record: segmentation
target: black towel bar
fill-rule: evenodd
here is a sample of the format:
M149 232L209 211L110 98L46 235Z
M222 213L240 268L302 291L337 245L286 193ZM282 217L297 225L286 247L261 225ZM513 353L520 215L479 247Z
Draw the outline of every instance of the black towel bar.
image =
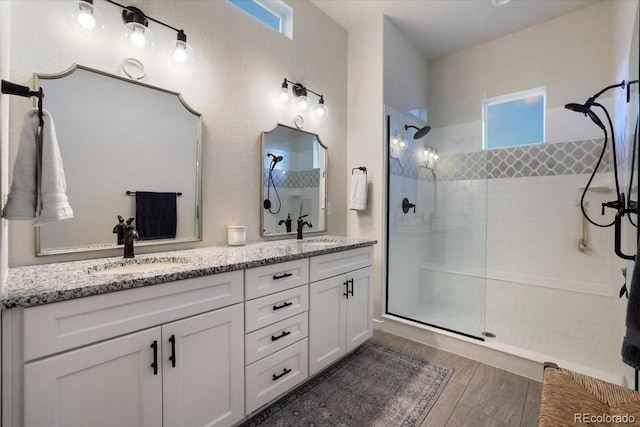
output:
M136 194L136 192L135 191L131 191L127 190L125 193L130 196L135 196ZM181 192L175 192L176 196L181 196L184 194Z
M15 95L28 98L33 97L38 97L38 113L40 124L40 126L43 126L43 101L44 95L43 91L41 87L36 91L32 91L29 87L20 85L6 80L1 80L0 91L5 94L11 95Z

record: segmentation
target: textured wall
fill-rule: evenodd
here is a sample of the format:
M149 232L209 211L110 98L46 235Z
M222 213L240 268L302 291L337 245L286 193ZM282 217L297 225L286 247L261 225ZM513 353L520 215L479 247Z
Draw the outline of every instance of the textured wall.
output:
M343 235L346 231L347 47L347 33L310 2L289 2L294 11L294 36L293 41L274 31L225 1L131 1L148 15L184 29L196 53L194 62L186 67L174 64L162 44L175 40L175 33L152 23L157 45L152 52L134 55L146 65L147 83L182 93L186 101L202 115L203 243L165 247L173 249L226 243L226 225L247 225L247 241L259 240L261 185L261 131L273 129L277 122L291 125L296 113L291 107L278 104L279 87L284 77L299 81L323 95L331 111L326 120L320 121L305 112L305 130L317 133L328 147L329 198L332 208L328 223L328 233ZM121 34L120 9L101 0L96 0L106 19L107 28L101 39L86 39L72 32L61 15L65 3L49 1L11 1L10 29L12 54L10 78L18 83L31 84L32 73L57 73L76 63L119 75L122 59L133 55ZM35 232L32 225L13 221L10 226L10 265L20 265L119 254L115 251L39 258L34 257ZM11 161L15 158L20 124L24 110L31 105L29 100L11 99L9 146Z

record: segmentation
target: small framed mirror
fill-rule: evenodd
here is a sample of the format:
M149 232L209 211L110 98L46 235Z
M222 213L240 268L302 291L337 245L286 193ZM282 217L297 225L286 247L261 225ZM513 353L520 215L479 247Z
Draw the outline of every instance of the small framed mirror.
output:
M53 75L35 74L36 87L41 86L45 95L44 108L50 112L54 121L67 184L67 194L75 217L62 221L44 224L37 228L36 252L38 256L72 252L81 252L119 247L114 229L120 215L126 219L136 216L136 192L155 193L175 193L175 237L140 241L139 245L156 245L201 240L201 180L200 155L201 116L185 103L180 94L142 83L74 64L69 70ZM134 225L140 227L136 218Z
M296 234L297 218L302 217L311 224L311 228L305 228L305 232L326 232L327 156L327 148L316 134L281 124L278 124L273 130L262 133L262 175L261 236L272 236Z

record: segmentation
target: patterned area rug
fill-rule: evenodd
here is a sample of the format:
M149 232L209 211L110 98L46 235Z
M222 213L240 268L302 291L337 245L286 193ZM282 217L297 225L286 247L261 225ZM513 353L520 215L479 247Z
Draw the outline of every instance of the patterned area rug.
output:
M453 373L452 369L441 367L371 342L367 342L344 359L290 393L245 422L242 427L267 426L294 426L317 427L331 426L350 427L361 426L396 427L420 426L439 396Z

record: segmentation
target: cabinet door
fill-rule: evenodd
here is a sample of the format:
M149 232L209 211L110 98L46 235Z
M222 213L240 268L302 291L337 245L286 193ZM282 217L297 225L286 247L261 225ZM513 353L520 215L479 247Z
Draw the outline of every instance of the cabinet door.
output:
M373 335L373 325L372 276L372 267L361 269L348 274L350 293L347 302L346 339L346 351L348 352L362 344Z
M342 275L313 283L310 286L309 335L309 375L313 375L341 357L346 351L346 295L346 276Z
M104 342L27 364L24 368L24 426L29 427L56 426L75 427L87 427L140 426L157 427L162 425L162 384L159 364L155 374L151 365L154 360L153 342L157 344L157 361L161 361L160 328L157 327Z
M243 308L242 303L232 306L171 323L162 326L163 352L163 401L164 427L174 427L231 426L244 417L244 339Z

